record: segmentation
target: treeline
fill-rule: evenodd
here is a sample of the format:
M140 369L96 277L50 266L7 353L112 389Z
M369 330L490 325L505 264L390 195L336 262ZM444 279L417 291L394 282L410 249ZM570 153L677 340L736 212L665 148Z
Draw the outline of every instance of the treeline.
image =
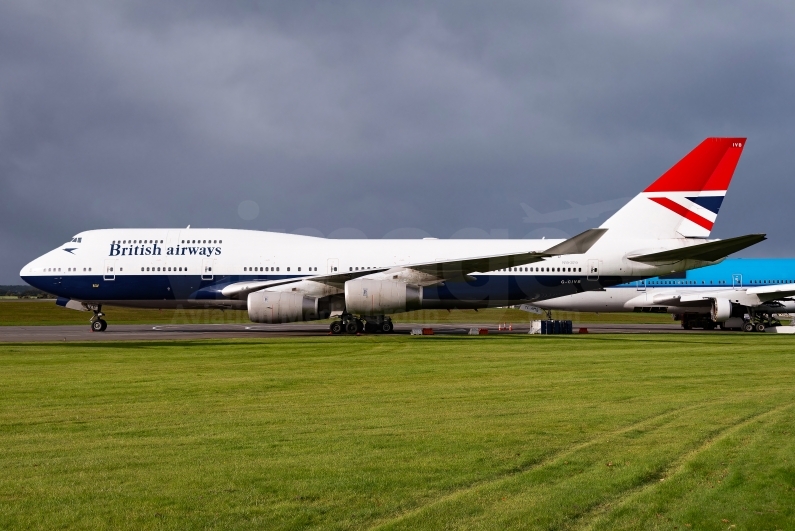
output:
M0 296L7 297L32 298L51 298L52 296L42 291L27 285L0 285Z

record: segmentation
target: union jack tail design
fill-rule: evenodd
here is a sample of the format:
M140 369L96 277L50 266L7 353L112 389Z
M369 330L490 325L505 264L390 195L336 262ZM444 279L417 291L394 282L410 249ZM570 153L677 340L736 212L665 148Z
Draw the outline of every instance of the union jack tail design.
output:
M745 144L746 138L707 138L688 154L603 224L602 228L609 228L615 234L648 238L677 238L684 237L707 238L711 232Z

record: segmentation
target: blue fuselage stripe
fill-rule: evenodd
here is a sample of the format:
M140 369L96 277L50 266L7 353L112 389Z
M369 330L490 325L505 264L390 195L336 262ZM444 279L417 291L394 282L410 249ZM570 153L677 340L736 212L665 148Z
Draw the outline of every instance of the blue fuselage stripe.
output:
M176 301L181 300L204 301L228 301L221 291L230 284L248 281L274 281L302 277L297 275L240 275L216 277L212 279L204 279L197 275L116 275L114 280L106 280L103 276L63 275L59 276L34 276L24 277L25 281L35 287L60 297L87 302L96 301ZM434 308L477 306L487 305L491 302L526 301L574 294L579 292L612 286L634 280L627 277L603 277L597 280L589 280L584 276L528 275L477 275L473 281L447 282L437 285L425 287L423 293L423 307Z

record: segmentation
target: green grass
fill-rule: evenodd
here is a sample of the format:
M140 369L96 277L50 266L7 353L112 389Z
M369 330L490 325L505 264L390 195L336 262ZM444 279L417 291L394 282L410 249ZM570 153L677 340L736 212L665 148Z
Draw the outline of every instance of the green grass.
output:
M0 345L0 529L195 529L730 529L795 529L795 349L791 338L782 336L693 334L676 336L460 337L367 336L261 340Z
M223 311L215 309L169 310L141 309L107 306L103 308L110 324L250 324L246 311ZM77 311L57 306L53 300L29 301L0 301L0 326L73 325L87 325L92 313ZM471 310L436 311L426 310L393 315L394 322L446 324L473 323L492 324L500 323L527 324L534 319L541 319L540 315L513 309L497 308L477 311ZM570 319L576 322L594 323L598 322L621 323L672 323L672 316L665 314L661 315L633 313L628 314L552 312L555 319Z

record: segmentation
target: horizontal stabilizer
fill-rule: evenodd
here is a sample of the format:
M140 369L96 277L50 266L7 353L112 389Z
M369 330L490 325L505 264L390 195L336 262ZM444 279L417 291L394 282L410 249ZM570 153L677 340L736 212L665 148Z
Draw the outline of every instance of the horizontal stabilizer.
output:
M673 263L684 260L695 260L709 262L715 261L765 240L767 235L761 234L753 234L732 238L708 242L656 253L627 257L631 260L652 265Z

